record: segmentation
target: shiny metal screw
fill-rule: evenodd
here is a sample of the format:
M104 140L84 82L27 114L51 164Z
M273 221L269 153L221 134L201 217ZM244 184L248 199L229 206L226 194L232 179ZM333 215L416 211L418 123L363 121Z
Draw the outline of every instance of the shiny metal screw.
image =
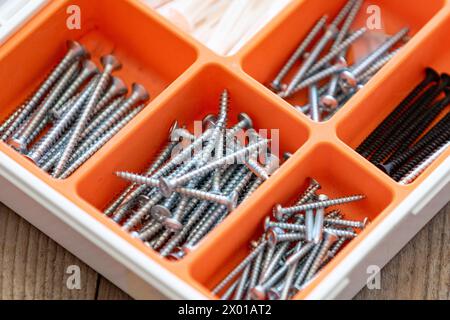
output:
M96 87L81 115L77 121L74 131L58 163L55 168L54 176L58 177L62 174L69 160L72 155L77 143L79 142L79 138L85 128L95 106L99 100L102 93L103 93L113 71L122 68L120 63L113 55L103 56L101 60L104 68Z
M307 35L282 68L275 78L271 83L271 87L276 91L280 91L282 89L281 85L283 80L295 64L301 57L309 46L319 33L325 26L328 18L327 16L323 16L314 26Z

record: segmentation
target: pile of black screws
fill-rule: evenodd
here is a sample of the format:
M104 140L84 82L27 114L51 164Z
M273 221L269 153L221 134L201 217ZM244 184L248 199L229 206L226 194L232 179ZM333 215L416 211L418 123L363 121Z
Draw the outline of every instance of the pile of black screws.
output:
M227 130L229 102L229 93L225 90L221 96L218 116L209 115L203 120L204 132L198 137L175 123L171 129L168 141L158 156L145 172L138 174L126 172L117 172L117 176L132 183L103 213L121 225L123 229L142 241L165 257L178 260L194 249L205 236L231 213L236 207L247 199L279 166L279 159L271 153L268 147L270 140L260 136L252 127L252 120L247 114L241 113L238 118L238 123ZM236 138L243 133L248 139L247 143ZM184 147L178 152L172 152L181 145Z
M325 194L315 194L322 187L316 180L310 179L309 186L292 208L278 205L273 209L273 217L267 217L264 223L265 233L256 241L251 244L252 250L244 260L236 267L213 289L213 293L217 295L222 294L220 299L247 300L286 300L291 298L306 287L315 277L322 268L333 259L346 242L358 236L355 229L363 230L369 221L366 217L363 221L346 220L340 210L325 212L326 208L346 203L363 200L365 196L357 195L333 199L329 199Z
M120 62L112 55L106 55L101 58L104 69L101 73L94 63L89 60L89 54L83 46L74 41L67 41L68 49L67 53L35 93L0 126L0 136L2 140L26 156L42 169L58 179L65 179L73 173L116 134L144 108L143 103L149 99L149 95L146 89L138 84L133 84L131 96L125 98L128 90L123 81L118 78L111 76L112 72L121 68Z
M447 107L450 105L450 76L446 74L439 75L435 70L427 67L425 79L416 86L410 93L361 144L356 150L363 156L368 159L399 183L406 185L416 180L439 156L445 152L450 145L450 113ZM434 126L433 124L440 116L444 116Z
M349 0L331 23L327 25L328 16L323 16L313 27L289 58L270 85L271 89L284 99L288 99L296 95L305 89L309 89L309 103L303 106L294 106L298 111L307 115L314 121L319 122L328 120L390 60L398 51L402 41L407 41L408 28L403 28L362 59L352 65L347 65L349 48L366 33L367 29L363 28L353 31L351 27L361 8L363 0ZM302 63L290 82L286 85L283 81L298 62ZM323 30L323 35L319 37Z

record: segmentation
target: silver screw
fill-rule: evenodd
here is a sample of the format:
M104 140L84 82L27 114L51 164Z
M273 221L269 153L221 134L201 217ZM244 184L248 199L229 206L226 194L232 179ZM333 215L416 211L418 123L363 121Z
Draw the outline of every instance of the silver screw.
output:
M54 176L60 179L65 179L81 166L84 163L95 153L112 138L140 112L145 106L141 106L136 108L132 111L118 123L112 128L108 131L94 144L88 149L78 158L74 159L72 163L70 163L68 168L59 176L55 175L57 174L55 171Z
M79 138L85 128L94 108L98 101L102 93L103 93L113 71L121 68L120 62L112 55L108 55L101 58L104 69L99 79L95 89L81 115L78 119L73 133L60 159L55 168L54 176L58 177L62 174L79 140Z
M120 97L125 95L128 93L128 89L126 85L123 81L123 80L117 77L112 76L111 79L111 84L107 91L103 95L92 111L92 114L95 114L99 112L113 100L117 97ZM143 95L148 94L144 87L143 94L142 92Z
M334 36L336 34L337 28L331 25L327 30L325 34L314 48L311 53L305 61L300 69L296 74L291 82L288 86L283 96L284 97L289 97L293 93L295 89L307 73L311 67L322 52L328 43Z
M254 260L261 250L262 251L266 246L267 242L263 239L258 245L246 258L227 275L212 291L212 293L217 295L233 278L237 275L249 264Z
M61 137L64 132L75 118L80 109L82 108L89 97L93 91L95 83L93 83L88 87L86 88L71 108L63 118L56 123L56 125L51 128L49 132L39 143L36 149L32 150L32 151L27 157L34 162L37 163L48 149Z
M52 112L59 110L73 95L75 95L79 88L81 88L82 84L87 80L95 75L99 73L99 70L95 64L90 60L84 60L82 63L82 68L79 74L72 83L65 91L58 101L52 109Z
M305 52L306 50L319 33L325 26L328 16L323 16L314 26L310 31L291 56L272 82L271 86L275 91L279 91L282 89L281 85L283 80L295 64Z
M169 195L173 192L175 188L191 180L191 179L203 176L207 174L213 170L227 163L234 162L238 159L247 155L253 151L259 148L267 145L270 140L264 140L248 146L232 154L215 161L213 161L202 167L192 171L188 173L183 176L170 180L165 178L161 178L159 187L164 195Z
M74 41L68 41L67 43L68 51L64 57L61 61L47 78L30 100L26 104L22 109L21 114L17 118L9 127L2 136L1 140L6 141L16 130L33 111L38 105L40 101L53 85L59 78L69 67L75 60L80 59L87 56L88 54L86 50L83 46L78 43Z
M308 272L306 277L306 281L310 280L316 273L321 265L323 260L332 244L336 242L338 238L335 234L327 232L325 232L324 238L319 250Z
M319 109L319 99L318 95L317 86L313 85L309 87L309 98L311 106L311 116L312 120L316 122L320 122L321 118L321 115Z
M316 244L321 242L323 233L324 221L324 214L325 216L324 208L317 208L314 220L313 235L313 239ZM328 200L328 196L322 194L318 196L318 200L320 201L324 201Z
M284 208L280 205L277 205L274 209L274 214L283 214L285 215L298 213L309 209L313 209L324 208L336 205L339 205L351 202L360 201L366 197L363 195L355 195L333 199L328 200L324 201L320 201L296 206Z
M27 142L28 137L32 134L47 115L49 110L53 107L54 104L63 92L67 86L69 82L76 73L78 68L78 62L74 62L69 68L62 77L57 83L45 100L42 105L38 108L26 126L23 130L17 137L14 137L8 141L13 147L21 151L25 151L27 147L26 140Z

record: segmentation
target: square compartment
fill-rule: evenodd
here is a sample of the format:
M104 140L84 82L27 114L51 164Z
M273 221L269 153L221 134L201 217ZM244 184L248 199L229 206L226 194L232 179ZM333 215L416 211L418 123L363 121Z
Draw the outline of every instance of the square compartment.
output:
M241 63L244 71L259 82L265 85L269 84L275 77L292 53L317 21L325 14L329 16L329 24L348 0L324 1L306 0L300 2L296 5L288 8L280 18L271 24L249 45L243 50ZM379 7L381 16L382 30L370 30L352 46L349 52L349 64L353 64L355 56L364 57L364 45L371 44L370 39L384 33L392 35L407 25L410 29L409 35L414 35L442 9L446 2L442 0L434 0L430 1L420 0L410 1L407 7L402 0L377 0L364 2L356 19L352 26L353 31L366 25L366 20L372 15L371 11L367 11L368 6L374 5ZM307 102L307 89L287 100L290 104L303 105ZM286 77L286 81L290 80L298 69L299 62Z
M346 219L361 220L368 216L373 225L376 218L387 211L388 207L393 203L394 191L387 187L379 178L375 177L350 155L329 143L324 142L317 145L304 154L287 170L273 182L268 190L255 201L247 206L245 214L235 217L228 224L221 227L220 232L215 234L202 249L191 268L191 273L193 278L210 290L218 283L250 252L250 241L258 239L263 231L263 222L267 216L271 216L273 207L278 204L289 207L307 187L307 179L311 177L317 180L322 186L318 193L323 193L333 198L357 194L364 194L368 197L359 201L335 207L341 209ZM321 273L326 273L330 266L344 254L349 254L349 251L342 252ZM372 225L369 225L360 236L369 231ZM359 237L352 241L358 242Z
M425 75L425 68L430 67L441 73L450 73L450 46L444 41L450 27L450 15L443 19L428 37L416 48L414 52L409 52L399 64L395 70L391 70L384 80L382 86L367 91L363 102L355 104L348 113L342 115L336 125L337 135L341 140L354 149L358 147L366 137L372 133L376 128L412 90L416 85L422 81ZM414 187L422 181L440 164L450 155L450 150L448 150L432 164L432 166L419 176L410 186ZM434 122L433 125L442 117L445 112L449 112L449 107L447 107ZM431 50L428 48L441 48L438 50Z
M229 127L237 122L237 115L242 112L246 113L252 118L255 129L268 129L268 137L271 138L271 130L280 128L279 133L279 150L281 155L285 152L295 153L307 140L309 136L309 129L305 124L289 111L279 106L268 97L219 65L211 64L202 68L160 105L144 110L133 127L125 128L124 134L117 138L114 144L107 145L104 151L98 158L79 170L80 178L77 188L79 196L100 211L128 184L113 173L119 171L141 172L153 159L167 140L169 129L176 119L179 125L191 126L195 120L201 120L208 114L212 113L217 114L220 96L224 89L228 89L230 98Z
M163 25L141 4L136 0L113 1L100 0L96 1L81 0L73 1L66 0L52 3L23 29L0 49L0 83L2 87L2 94L0 98L0 119L4 119L34 91L40 83L66 52L66 40L75 40L86 46L97 65L101 66L99 59L102 55L114 53L123 64L123 69L113 74L123 79L129 86L134 82L143 84L149 91L153 100L180 75L196 61L197 50ZM69 30L66 23L70 15L66 12L67 8L74 5L80 7L81 21L81 29Z

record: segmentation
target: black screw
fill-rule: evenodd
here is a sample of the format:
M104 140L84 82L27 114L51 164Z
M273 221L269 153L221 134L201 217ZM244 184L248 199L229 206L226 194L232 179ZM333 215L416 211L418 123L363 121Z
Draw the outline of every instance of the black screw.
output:
M450 103L450 88L445 89L446 97L435 104L423 117L418 119L415 126L410 130L409 134L406 139L402 141L398 149L391 157L392 160L404 153L407 148L419 137L423 134L428 127L438 116ZM390 159L387 160L389 163Z
M384 164L379 164L378 167L382 170L389 175L393 175L397 169L401 167L409 159L416 154L420 152L425 148L439 140L444 141L450 137L450 113L446 113L448 114L442 119L426 134L415 144L397 157L392 159ZM438 144L441 142L437 142Z
M380 139L388 129L397 119L408 107L429 84L438 82L440 79L439 74L435 70L431 68L426 68L426 74L425 79L414 88L411 92L389 115L370 135L366 138L356 150L359 154L368 154L364 156L366 157L376 150L372 147L376 141Z
M394 121L382 136L376 141L374 143L371 148L371 152L363 152L362 155L367 158L370 158L372 152L373 152L372 159L380 156L380 153L384 152L384 148L389 147L389 141L392 141L393 139L400 130L404 123L408 121L412 121L412 115L417 114L417 109L421 109L425 104L431 95L438 89L439 85L433 85L422 94L399 118ZM380 161L371 160L371 162L375 163Z
M449 141L449 135L448 130L442 136L425 147L420 153L415 156L408 162L399 169L396 173L391 176L396 181L400 181L404 176L418 165L429 156L435 152L445 144Z

